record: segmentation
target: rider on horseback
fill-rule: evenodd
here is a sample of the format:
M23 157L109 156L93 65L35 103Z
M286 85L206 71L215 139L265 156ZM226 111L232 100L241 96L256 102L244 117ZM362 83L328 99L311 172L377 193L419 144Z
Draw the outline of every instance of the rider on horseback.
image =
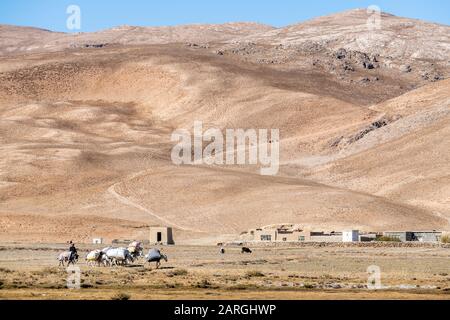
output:
M70 240L70 245L69 250L70 254L69 261L72 262L77 259L78 255L77 250L74 243L71 241Z

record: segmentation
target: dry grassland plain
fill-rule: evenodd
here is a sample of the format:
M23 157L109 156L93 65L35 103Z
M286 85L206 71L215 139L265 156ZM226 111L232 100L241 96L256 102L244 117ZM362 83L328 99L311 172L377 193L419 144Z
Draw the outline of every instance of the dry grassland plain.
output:
M67 289L67 283L69 275L65 267L59 267L55 257L66 247L60 245L9 245L0 247L0 299L124 299L221 299L414 299L450 299L450 273L448 249L436 247L393 248L387 247L335 247L331 246L279 247L266 247L254 248L252 255L241 254L239 248L227 247L225 255L220 255L217 247L181 246L164 247L163 252L168 255L168 262L163 262L158 270L154 264L144 263L143 259L125 267L88 267L82 260L78 265L81 270L80 289ZM381 271L381 289L372 290L368 267L377 265ZM87 245L79 250L82 257L88 252Z

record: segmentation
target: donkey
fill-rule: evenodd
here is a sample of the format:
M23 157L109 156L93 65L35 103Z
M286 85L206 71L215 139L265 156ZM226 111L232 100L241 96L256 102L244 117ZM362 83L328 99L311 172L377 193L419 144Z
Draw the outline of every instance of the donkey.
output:
M151 249L147 255L146 254L146 258L147 262L156 262L156 269L158 269L159 268L161 264L161 261L163 258L166 263L168 260L167 255L162 254L159 249Z

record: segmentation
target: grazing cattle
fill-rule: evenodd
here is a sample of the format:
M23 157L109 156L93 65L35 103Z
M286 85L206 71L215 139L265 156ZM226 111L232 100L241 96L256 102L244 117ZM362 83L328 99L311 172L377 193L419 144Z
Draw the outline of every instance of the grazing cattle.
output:
M250 248L246 247L242 247L241 253L247 253L251 254L252 252L252 250Z
M59 262L58 266L65 266L65 262L67 262L67 265L70 265L72 263L74 266L78 261L78 254L76 254L72 255L70 251L66 251L59 254L57 259Z
M156 249L150 249L148 254L145 257L147 261L147 262L151 263L152 262L156 262L156 269L158 269L159 268L161 264L160 262L163 258L167 263L168 259L167 256L161 253L160 250Z

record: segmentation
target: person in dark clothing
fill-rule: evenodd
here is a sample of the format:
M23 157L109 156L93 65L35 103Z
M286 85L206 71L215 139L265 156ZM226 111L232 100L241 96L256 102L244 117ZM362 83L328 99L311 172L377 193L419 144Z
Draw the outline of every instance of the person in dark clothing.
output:
M69 261L72 262L77 259L78 253L77 255L77 250L74 243L71 240L70 242L70 248L69 246L70 256Z

